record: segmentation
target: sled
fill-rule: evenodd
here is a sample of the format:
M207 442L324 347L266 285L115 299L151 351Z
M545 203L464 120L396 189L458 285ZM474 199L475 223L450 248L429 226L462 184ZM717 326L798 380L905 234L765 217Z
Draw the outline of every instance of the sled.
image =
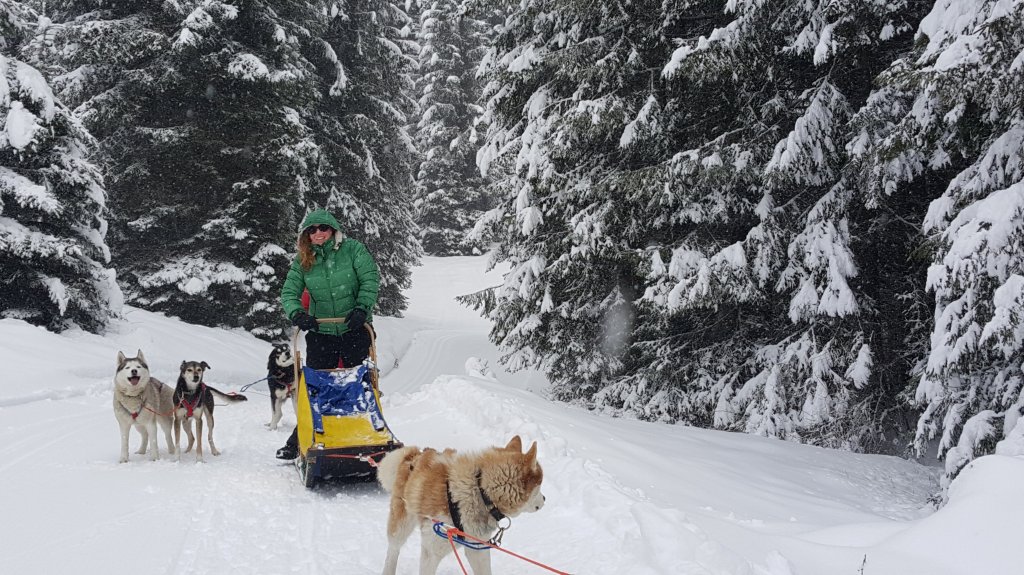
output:
M375 335L371 327L366 325L371 337L370 356L362 365L343 369L314 370L304 365L297 345L300 331L296 328L293 339L293 355L295 359L295 379L297 383L296 403L299 455L295 461L302 483L311 489L324 480L335 480L347 482L371 481L375 479L377 462L387 453L402 446L386 424L380 404L379 376L376 364ZM339 318L324 318L319 323L340 323L346 320Z

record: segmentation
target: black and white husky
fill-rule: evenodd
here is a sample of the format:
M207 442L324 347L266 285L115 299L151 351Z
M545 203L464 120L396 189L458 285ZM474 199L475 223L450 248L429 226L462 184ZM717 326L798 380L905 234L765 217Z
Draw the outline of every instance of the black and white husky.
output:
M133 426L143 438L137 454L146 454L148 447L149 460L158 460L157 425L164 431L169 454L175 453L171 435L173 404L173 388L150 376L150 370L140 349L135 357L126 357L122 352L118 352L113 394L113 411L120 428L120 463L129 461L129 438L130 430Z
M283 407L287 400L291 397L293 410L295 406L295 399L296 385L294 369L294 358L289 346L285 344L275 344L268 358L268 374L267 379L270 393L272 412L272 417L267 426L272 430L276 430L282 417Z
M203 444L202 440L203 420L205 419L208 426L208 440L211 452L214 456L221 455L213 440L214 417L214 398L231 403L247 401L244 395L224 393L206 384L203 380L204 373L211 368L205 361L182 361L179 376L173 395L174 413L174 436L176 448L176 457L180 459L181 452L180 439L181 428L183 424L188 440L188 445L184 452L189 452L195 443L197 461L203 461ZM195 434L193 436L192 427L195 423Z

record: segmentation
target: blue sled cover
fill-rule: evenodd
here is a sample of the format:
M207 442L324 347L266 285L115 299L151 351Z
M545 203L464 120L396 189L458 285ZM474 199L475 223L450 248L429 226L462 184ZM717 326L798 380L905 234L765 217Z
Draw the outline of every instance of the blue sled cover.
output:
M319 371L306 367L302 368L310 403L314 430L318 433L324 433L323 416L368 416L374 429L378 431L385 429L386 425L370 382L370 367L364 364L354 368L334 371Z

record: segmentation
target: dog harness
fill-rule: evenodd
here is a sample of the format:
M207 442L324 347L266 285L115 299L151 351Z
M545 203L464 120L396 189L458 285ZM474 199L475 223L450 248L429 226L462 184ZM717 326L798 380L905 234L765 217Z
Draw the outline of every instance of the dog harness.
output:
M287 377L292 371L283 369L277 370L270 376L267 379L278 385L283 386L288 394L291 394L295 386L294 380L292 383L283 383L281 380Z
M482 500L490 515L495 519L498 524L498 532L490 539L490 543L499 546L503 535L508 526L502 527L500 522L508 517L501 512L486 493L482 485L482 470L478 470L476 474L477 486ZM448 510L454 527L460 531L465 532L458 504L454 499L450 487L450 483L446 483L447 501ZM460 541L463 545L472 546L469 542Z
M183 396L177 407L184 406L187 410L187 417L193 417L194 408L198 407L204 394L206 388L205 383L201 383L194 396L194 401L190 402Z
M144 398L138 397L139 404L138 407L134 412L124 403L124 400L119 400L119 402L124 409L130 414L133 420L137 420L137 418L143 409L146 409L158 415L169 415L169 413L165 414L161 414L146 406ZM153 379L149 380L157 385L158 392L163 390L163 383Z
M140 414L144 406L144 400L140 397L133 397L133 399L137 399L138 405L136 409L134 410L127 405L123 399L119 399L118 401L123 408L130 414L133 420L137 420L138 415ZM135 403L134 401L131 403Z

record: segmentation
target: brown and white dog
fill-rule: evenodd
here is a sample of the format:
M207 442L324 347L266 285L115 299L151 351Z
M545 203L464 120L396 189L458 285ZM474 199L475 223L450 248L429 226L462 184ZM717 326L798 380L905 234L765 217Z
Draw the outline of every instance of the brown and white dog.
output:
M203 461L203 449L202 434L204 417L208 426L208 438L211 452L214 456L221 455L213 440L214 418L214 397L230 403L246 401L247 397L237 394L226 394L206 384L203 380L204 373L211 368L205 361L182 361L179 376L173 395L174 415L174 438L176 458L180 459L181 452L180 439L182 424L188 439L188 445L184 452L189 452L195 443L197 461ZM193 421L195 425L195 436L192 431Z
M175 454L171 434L173 403L173 389L152 377L143 353L140 349L135 357L127 357L119 350L117 358L117 366L114 378L113 409L120 428L120 463L129 461L129 436L131 427L135 427L142 437L142 442L137 454L146 454L148 446L149 460L158 460L157 425L164 431L168 452Z
M523 454L520 436L514 436L505 448L495 447L478 452L463 454L450 450L440 451L407 447L390 452L378 465L378 481L391 495L388 523L388 546L383 575L395 575L400 548L415 528L420 527L422 548L420 562L420 575L436 574L439 563L451 550L449 542L432 531L434 520L459 528L470 536L487 541L497 532L500 519L538 510L545 504L541 489L543 472L536 458L537 448L536 442ZM476 550L466 547L466 555L475 575L491 575L489 549Z

